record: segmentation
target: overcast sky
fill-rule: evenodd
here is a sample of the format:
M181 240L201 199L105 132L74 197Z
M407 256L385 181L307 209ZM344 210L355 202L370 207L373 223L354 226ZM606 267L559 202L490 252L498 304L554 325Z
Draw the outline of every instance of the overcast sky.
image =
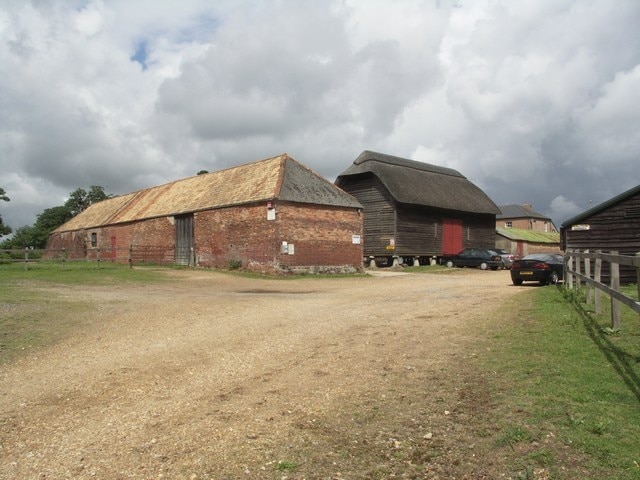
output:
M38 212L64 203L71 190L98 185L113 194L122 194L191 176L203 169L213 171L286 153L332 182L365 148L455 169L485 191L497 205L531 203L536 211L550 216L558 227L565 220L640 183L640 0L426 0L422 1L348 0L165 0L46 1L4 0L0 4L0 185L12 201L0 203L0 215L13 229L34 223Z

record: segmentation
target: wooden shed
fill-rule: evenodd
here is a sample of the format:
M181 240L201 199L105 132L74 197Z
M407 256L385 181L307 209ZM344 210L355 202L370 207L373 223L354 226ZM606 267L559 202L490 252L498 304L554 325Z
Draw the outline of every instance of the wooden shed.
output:
M283 154L276 157L224 170L192 177L105 200L93 205L54 231L49 237L47 249L52 254L64 248L67 255L91 257L101 252L102 258L126 262L129 255L150 262L225 268L232 264L256 271L279 272L353 272L362 270L362 207L357 200L287 155Z
M563 250L570 249L610 252L615 251L623 255L635 255L640 252L640 185L630 189L563 222L561 226L561 242ZM621 281L627 283L636 281L636 274L633 268L621 266L620 271Z
M378 265L404 263L412 265L432 262L444 255L455 254L467 247L495 248L495 222L499 209L484 192L456 170L371 151L363 151L351 166L339 175L334 183L358 199L364 208L364 253L367 264L373 261Z

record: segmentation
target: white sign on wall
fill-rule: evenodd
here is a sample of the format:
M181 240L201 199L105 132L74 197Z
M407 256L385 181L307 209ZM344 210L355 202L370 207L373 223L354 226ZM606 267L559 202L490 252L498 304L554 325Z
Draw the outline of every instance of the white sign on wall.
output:
M359 235L352 235L352 244L361 244L361 236Z

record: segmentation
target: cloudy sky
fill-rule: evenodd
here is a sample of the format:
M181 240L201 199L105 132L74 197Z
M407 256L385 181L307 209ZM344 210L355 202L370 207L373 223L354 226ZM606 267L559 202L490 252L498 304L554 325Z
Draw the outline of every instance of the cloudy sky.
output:
M3 0L0 6L0 184L12 201L0 203L0 215L12 228L33 224L38 213L63 203L72 190L98 185L113 194L122 194L194 175L202 169L213 171L285 153L332 181L366 148L456 169L485 191L498 204L527 203L559 223L640 183L640 2L636 0L220 0L65 0Z

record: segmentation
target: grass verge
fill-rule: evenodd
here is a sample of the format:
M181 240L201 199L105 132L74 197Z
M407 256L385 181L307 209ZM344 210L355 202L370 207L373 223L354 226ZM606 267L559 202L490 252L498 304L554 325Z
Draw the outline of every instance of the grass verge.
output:
M560 287L535 288L523 295L518 295L507 308L507 321L492 325L495 329L489 336L487 353L480 356L480 368L491 378L497 427L494 439L496 448L502 449L514 479L545 478L568 479L640 479L640 451L638 444L640 423L640 321L635 313L623 306L623 330L611 332L608 312L596 316L584 302L584 292L569 292Z

